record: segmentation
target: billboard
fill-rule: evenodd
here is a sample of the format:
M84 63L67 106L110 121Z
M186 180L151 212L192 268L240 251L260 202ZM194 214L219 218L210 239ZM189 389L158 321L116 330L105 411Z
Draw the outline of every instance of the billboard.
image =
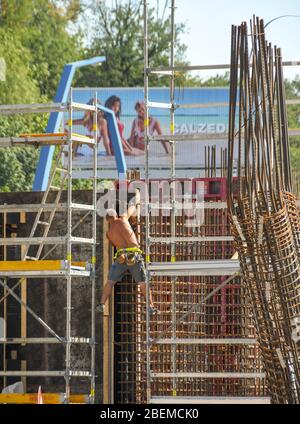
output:
M186 135L188 140L176 141L176 174L181 178L204 177L206 148L216 146L215 164L217 168L221 160L221 148L227 148L228 111L229 89L225 88L176 88L175 93L175 103L183 106L175 109L175 135ZM115 110L128 170L139 170L143 178L145 165L144 122L144 91L142 87L132 88L98 88L73 88L73 101L87 104L97 91L97 97L101 104ZM108 134L105 134L105 123L100 116L99 126L98 153L98 173L100 178L117 178L116 164ZM167 178L170 174L170 147L169 142L151 141L149 153L150 177L157 178ZM170 109L160 108L150 108L150 118L149 127L151 135L170 135ZM77 150L74 159L74 178L87 178L91 176L92 150L87 146L80 146ZM168 88L149 88L149 101L154 102L169 103L170 95ZM78 115L74 121L74 131L88 136L90 130L87 125L75 123L82 121L83 113ZM197 135L201 135L201 140L193 140Z

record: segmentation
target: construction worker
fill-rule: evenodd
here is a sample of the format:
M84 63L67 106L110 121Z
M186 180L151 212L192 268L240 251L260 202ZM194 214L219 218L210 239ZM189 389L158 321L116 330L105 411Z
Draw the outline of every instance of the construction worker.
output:
M140 247L135 234L129 222L129 218L136 215L136 210L135 206L130 206L125 214L118 216L117 212L113 209L106 210L106 219L110 225L106 235L109 240L117 250L115 257L115 260L110 269L107 283L104 287L100 303L96 308L96 312L103 312L105 308L105 302L109 297L116 282L121 281L126 272L129 271L133 278L136 284L139 284L142 293L145 299L146 297L146 276L144 260ZM157 314L158 312L153 303L151 290L150 289L149 300L149 310L150 314Z

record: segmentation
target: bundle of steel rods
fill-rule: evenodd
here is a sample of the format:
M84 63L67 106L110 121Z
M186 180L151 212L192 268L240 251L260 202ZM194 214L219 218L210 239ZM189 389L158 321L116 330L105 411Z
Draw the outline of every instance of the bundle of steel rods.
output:
M239 26L232 26L228 159L228 207L232 225L232 230L240 260L243 280L248 292L254 316L271 398L273 403L300 403L300 251L300 224L295 197L292 193L292 189L287 116L281 52L280 48L272 47L266 40L263 20L254 17L250 22L250 32L245 21Z

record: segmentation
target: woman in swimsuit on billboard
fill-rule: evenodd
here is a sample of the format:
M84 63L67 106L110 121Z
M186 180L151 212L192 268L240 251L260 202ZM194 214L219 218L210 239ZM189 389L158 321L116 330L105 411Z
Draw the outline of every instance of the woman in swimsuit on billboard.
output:
M112 110L115 114L119 131L122 142L122 145L125 156L126 155L138 156L143 155L143 151L130 145L124 136L124 124L120 121L121 107L121 99L118 97L113 95L108 98L105 103L105 107ZM113 149L111 141L110 142L110 148L113 155Z
M144 102L138 101L135 106L135 109L137 113L137 118L133 121L130 139L129 142L133 147L140 149L144 151L145 149L145 129L144 125L145 115L145 106ZM158 120L150 116L149 119L149 135L151 136L155 134L162 135L162 132L160 124ZM170 147L168 142L162 141L163 147L166 153L169 154L170 152Z
M112 155L110 147L110 142L108 130L107 122L102 111L100 109L97 113L97 123L98 137L97 143L99 143L102 137L104 146L107 155ZM93 136L94 126L94 111L85 111L83 118L73 120L72 125L80 125L84 126L87 130L87 136ZM75 155L82 156L80 155L85 155L79 151L81 146L78 142L75 148ZM92 105L95 103L95 99L90 99L87 105ZM97 104L100 104L99 100ZM88 146L91 147L93 146Z

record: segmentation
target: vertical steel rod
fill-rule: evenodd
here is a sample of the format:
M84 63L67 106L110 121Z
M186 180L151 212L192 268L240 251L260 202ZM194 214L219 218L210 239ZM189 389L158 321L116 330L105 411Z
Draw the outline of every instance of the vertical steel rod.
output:
M149 311L150 289L150 277L148 268L148 264L150 260L150 247L148 242L150 233L149 230L149 226L150 222L149 217L149 152L150 145L149 134L149 110L148 106L149 98L149 84L148 69L149 65L148 46L148 9L147 0L144 0L144 92L145 114L145 120L144 124L145 132L145 181L146 185L145 202L145 213L146 235L145 255L146 269L146 365L147 383L146 387L147 395L147 403L150 403L151 393L151 389L150 374L151 370L150 357L150 320Z
M95 402L95 336L95 301L96 269L96 254L97 232L97 214L96 210L97 198L97 168L98 138L98 111L97 107L98 101L96 91L95 96L94 126L94 136L93 157L93 178L92 201L93 208L92 217L92 237L94 241L92 248L92 256L91 287L91 377L90 398L90 402L93 403Z
M175 205L176 183L176 156L175 141L171 139L171 207L172 205L171 214L171 236L173 239L176 235L176 212ZM174 106L175 102L175 73L173 69L170 80L170 102L172 106L170 110L170 130L171 136L174 135L175 123L175 110ZM171 34L170 65L172 70L174 66L175 48L175 0L172 0L171 5ZM172 277L172 337L176 339L176 277ZM174 343L172 346L172 372L176 374L176 353L177 347ZM171 243L171 262L176 262L176 245L173 240ZM176 397L177 379L173 377L172 386L172 395Z
M72 115L72 106L73 94L71 88L70 95L70 102L69 117L70 123L69 128L68 153L68 170L67 193L67 260L68 268L67 266L66 297L66 376L65 374L66 388L65 399L66 403L69 403L70 397L70 378L71 356L71 346L70 342L71 334L71 292L72 288L71 279L72 246L71 242L72 230L72 210L71 206L72 200L72 161L73 149L72 134L73 130Z

